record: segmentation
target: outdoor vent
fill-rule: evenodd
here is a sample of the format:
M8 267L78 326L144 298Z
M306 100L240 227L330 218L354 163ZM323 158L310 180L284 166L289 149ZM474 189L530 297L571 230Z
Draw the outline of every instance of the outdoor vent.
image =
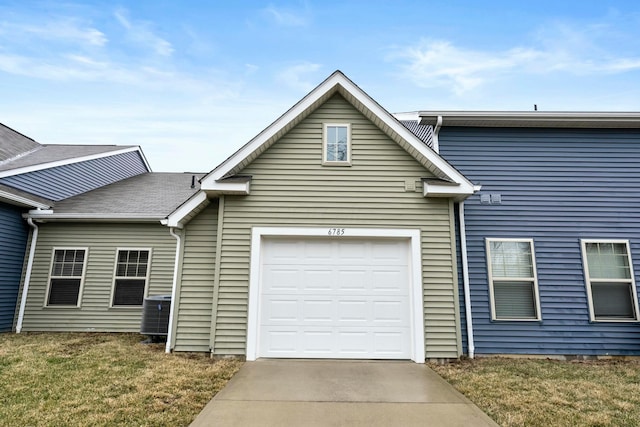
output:
M171 300L171 295L159 295L157 296L151 296L144 299L143 304L142 316L140 333L152 337L167 336L168 330Z

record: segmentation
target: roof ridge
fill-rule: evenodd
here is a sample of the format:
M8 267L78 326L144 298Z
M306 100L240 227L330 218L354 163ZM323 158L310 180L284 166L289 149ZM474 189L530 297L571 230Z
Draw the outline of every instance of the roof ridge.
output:
M37 151L43 148L46 145L39 144L39 146L32 149L28 151L21 153L18 154L10 158L0 161L0 166L5 165L12 162L17 160L25 156L32 154Z

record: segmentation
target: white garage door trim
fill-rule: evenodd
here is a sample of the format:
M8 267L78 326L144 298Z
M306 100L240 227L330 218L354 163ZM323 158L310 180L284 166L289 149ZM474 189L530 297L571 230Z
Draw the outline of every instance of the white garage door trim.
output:
M263 237L289 236L310 237L328 237L338 239L352 237L391 238L408 238L410 242L410 305L411 311L410 315L411 335L411 359L417 363L424 363L425 359L424 336L422 274L421 242L420 230L412 229L377 229L355 228L290 228L268 227L253 227L252 232L249 293L247 343L246 359L253 362L257 357L258 347L260 303L262 241Z

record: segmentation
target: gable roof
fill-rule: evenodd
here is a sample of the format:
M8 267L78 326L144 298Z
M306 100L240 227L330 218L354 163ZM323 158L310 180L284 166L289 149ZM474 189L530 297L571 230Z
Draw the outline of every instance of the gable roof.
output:
M640 128L640 112L561 112L555 111L551 112L539 111L422 111L418 113L421 125L430 125L435 126L440 118L441 126L480 127L538 127L561 128Z
M202 189L210 194L248 194L250 181L240 182L227 180L238 173L266 150L281 137L304 119L335 94L339 94L439 179L452 185L441 186L433 185L429 188L432 193L424 195L448 197L454 196L466 196L474 193L474 185L445 160L355 84L340 71L336 71L269 126L223 162L201 180Z
M99 158L135 151L138 151L148 171L151 171L150 167L139 146L95 145L73 145L53 144L39 145L30 151L6 160L0 163L0 177L11 176L44 169L86 161Z
M199 191L199 178L204 174L200 173L156 173L148 172L101 187L61 201L57 202L53 210L49 212L30 211L30 217L40 220L100 220L111 221L115 220L128 221L161 221L184 203L188 199Z

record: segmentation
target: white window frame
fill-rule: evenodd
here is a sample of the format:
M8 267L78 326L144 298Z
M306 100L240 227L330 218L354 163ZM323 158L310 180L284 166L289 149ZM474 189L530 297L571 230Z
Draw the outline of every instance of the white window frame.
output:
M584 273L588 301L590 320L592 322L638 322L640 319L640 315L638 307L638 300L635 281L635 276L631 254L629 240L619 239L580 239ZM630 279L593 279L590 277L587 257L586 245L589 243L603 243L624 244L626 247L630 277ZM635 318L631 319L601 318L596 318L593 301L592 286L593 281L609 282L630 283L632 291L632 305Z
M152 248L143 248L119 247L115 251L115 256L112 281L112 285L109 306L110 308L121 309L138 309L142 307L142 303L139 305L115 305L114 302L116 283L116 279L142 279L142 277L133 276L127 277L121 276L117 276L118 260L119 253L122 251L148 251L148 264L145 278L145 283L143 295L143 301L148 295L150 278L150 274L152 262Z
M323 123L323 133L322 156L322 164L328 166L351 166L351 149L352 145L351 128L351 123ZM343 161L331 161L327 160L328 146L328 127L347 127L347 160Z
M486 238L486 246L487 268L489 284L489 288L491 311L491 317L492 321L506 321L529 322L538 322L542 320L540 302L535 251L534 241L530 238ZM494 292L494 283L496 279L493 274L492 267L491 251L490 247L492 242L518 242L527 243L530 245L532 261L533 277L528 278L516 277L501 277L497 278L497 282L506 281L531 282L533 279L534 290L535 318L507 318L497 317Z
M45 296L44 307L49 308L80 308L81 306L84 285L89 255L89 247L52 247L46 291ZM77 251L81 250L85 253L83 262L82 273L80 277L76 276L53 276L53 269L56 251L69 251L71 250ZM71 278L76 279L80 278L80 283L78 293L77 302L75 305L71 304L55 304L51 305L49 302L50 298L51 284L52 279L63 279L65 278Z

